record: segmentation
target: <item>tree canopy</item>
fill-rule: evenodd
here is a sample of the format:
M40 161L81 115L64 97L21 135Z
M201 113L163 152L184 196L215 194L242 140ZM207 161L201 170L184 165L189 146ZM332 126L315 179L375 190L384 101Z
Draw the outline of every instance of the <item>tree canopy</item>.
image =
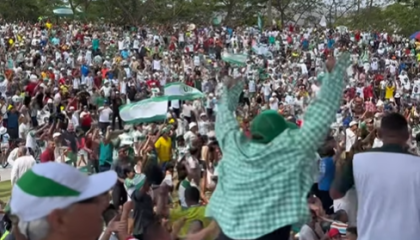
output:
M309 27L318 25L320 18L324 15L328 20L329 26L345 25L352 29L365 29L395 31L405 34L410 34L420 29L417 25L420 12L420 0L405 0L392 4L381 1L379 6L376 1L370 0L331 0L332 4L326 4L326 0L68 0L65 5L62 0L1 0L0 5L0 13L2 18L11 21L37 21L39 16L46 16L53 17L53 9L66 5L76 13L73 17L85 22L98 21L127 25L150 24L168 24L184 23L209 24L214 16L222 16L223 23L232 26L245 25L256 25L258 13L262 15L266 26L271 24L268 20L268 8L272 9L272 19L279 23L299 23Z

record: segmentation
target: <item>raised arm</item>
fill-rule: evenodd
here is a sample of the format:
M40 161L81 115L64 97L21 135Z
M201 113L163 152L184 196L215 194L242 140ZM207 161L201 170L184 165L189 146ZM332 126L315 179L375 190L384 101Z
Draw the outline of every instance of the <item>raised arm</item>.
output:
M220 101L218 101L218 111L216 116L215 131L216 137L218 140L221 149L223 150L229 140L234 138L240 134L239 127L238 123L234 116L234 112L238 104L239 97L243 89L244 82L240 79L224 79L230 81L237 81L233 86L229 88L229 84L224 84L222 93ZM229 78L228 76L224 78Z
M303 127L291 134L295 141L303 151L310 152L315 152L323 143L325 138L330 130L330 124L336 119L336 112L340 107L340 102L342 97L344 85L345 85L344 76L346 70L350 64L350 57L349 53L342 53L334 67L334 60L332 59L327 60L327 68L333 68L333 71L325 75L320 91L313 103L308 106L307 111L304 116Z

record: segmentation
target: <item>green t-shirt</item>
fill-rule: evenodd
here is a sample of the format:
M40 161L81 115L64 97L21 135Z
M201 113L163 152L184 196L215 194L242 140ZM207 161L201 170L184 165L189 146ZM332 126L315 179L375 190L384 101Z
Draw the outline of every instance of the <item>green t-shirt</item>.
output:
M100 96L96 98L95 104L99 107L100 107L104 106L105 98L104 98Z

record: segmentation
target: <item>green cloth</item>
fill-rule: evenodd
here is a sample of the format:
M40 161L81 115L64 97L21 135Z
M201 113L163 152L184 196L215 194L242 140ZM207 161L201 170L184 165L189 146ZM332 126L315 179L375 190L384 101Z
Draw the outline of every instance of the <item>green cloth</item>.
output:
M104 103L106 99L100 96L96 98L95 104L99 107L104 106Z
M196 80L194 82L194 87L200 91L202 91L202 83L200 79Z
M9 235L9 231L6 231L2 236L0 239L1 240L5 240L8 235Z
M275 138L285 130L289 128L292 129L297 129L296 124L290 122L285 120L277 111L273 110L266 110L260 114L255 117L251 124L251 133L254 137L256 135L261 137L261 139L257 139L253 140L254 142L267 143L271 142Z
M99 49L99 45L100 43L99 39L93 39L92 44L92 49L95 50Z
M228 91L225 87L218 105L218 112L215 125L216 136L224 157L218 166L219 181L216 188L206 209L206 216L214 219L226 235L233 239L257 239L281 227L309 220L309 214L306 196L313 184L313 170L316 151L323 143L330 130L330 124L336 119L336 110L340 107L344 85L343 75L350 64L350 57L349 53L342 53L338 59L334 71L326 74L325 83L318 94L316 101L308 107L305 116L305 124L299 129L287 130L276 137L269 145L256 143L248 140L239 130L238 123L232 113L236 110L239 97L243 89L244 82L240 82ZM269 199L260 197L270 195ZM257 222L259 227L254 227Z

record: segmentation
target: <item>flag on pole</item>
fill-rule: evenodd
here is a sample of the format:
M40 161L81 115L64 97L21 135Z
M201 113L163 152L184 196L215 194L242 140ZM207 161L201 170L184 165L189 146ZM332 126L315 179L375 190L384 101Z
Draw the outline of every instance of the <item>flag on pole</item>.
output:
M165 120L167 116L168 104L168 98L163 96L164 97L154 97L137 102L129 104L124 105L119 108L120 112L120 116L122 120L126 123L131 124L146 122L160 121Z
M263 21L261 15L262 14L258 14L258 18L257 22L259 30L262 31L263 25Z
M189 86L181 82L175 82L173 83L169 83L164 86L164 96L169 100L193 100L199 98L205 97L206 96L202 92L195 88Z

